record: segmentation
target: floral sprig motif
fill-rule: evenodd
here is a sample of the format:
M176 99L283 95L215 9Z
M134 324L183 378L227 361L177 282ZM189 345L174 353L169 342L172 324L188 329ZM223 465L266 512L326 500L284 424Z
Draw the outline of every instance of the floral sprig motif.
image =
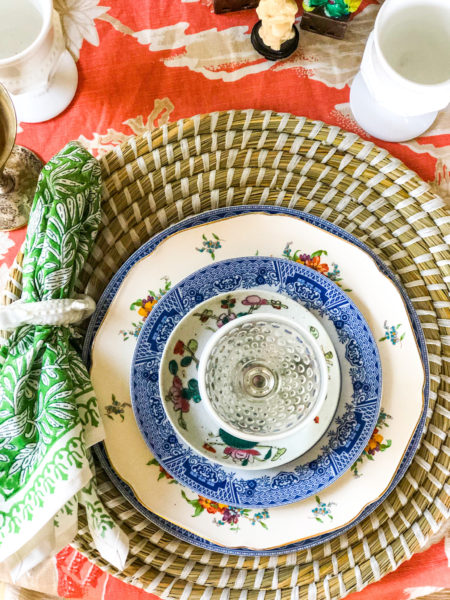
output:
M153 459L152 459L146 463L149 466L154 465L158 467L159 469L159 473L157 481L159 481L162 479L167 479L169 484L178 484L178 481L165 470L158 462L154 457Z
M229 458L235 463L241 466L245 466L256 461L261 462L269 461L274 462L286 453L286 448L272 446L246 440L243 440L232 435L220 428L217 437L210 433L207 441L203 444L203 448L212 453L216 453L218 448L222 453L223 458Z
M190 339L186 344L182 340L178 340L175 345L173 350L174 354L177 354L183 357L180 362L181 367L188 367L193 361L198 369L199 361L195 354L198 349L198 342L194 339Z
M182 381L178 375L179 366L176 360L170 360L168 367L170 372L173 376L172 384L165 399L172 402L174 410L179 413L178 420L179 425L184 429L187 430L187 426L183 415L190 411L190 401L197 403L201 401L201 397L199 391L198 381L192 377L187 383L187 387L184 387ZM184 357L188 359L192 357Z
M400 333L399 329L403 326L399 324L393 326L389 326L387 321L384 322L385 335L379 339L380 343L382 341L389 340L394 346L401 343L405 336L405 333Z
M123 340L126 341L132 337L137 338L141 330L146 319L156 304L171 288L171 282L167 277L163 277L165 283L163 287L159 289L157 293L149 289L147 296L136 300L130 306L131 311L137 310L138 315L141 317L141 321L136 323L132 322L133 329L129 330L120 330L118 334L123 336Z
M333 520L333 517L331 513L331 507L337 504L333 502L324 503L326 502L321 502L320 498L316 494L315 498L317 505L316 507L312 509L312 512L314 519L320 523L324 522L322 517L327 517L331 520Z
M112 394L112 401L110 405L105 406L106 416L113 421L115 416L119 416L122 422L124 421L125 415L124 415L126 407L131 407L131 404L128 402L119 402L116 398L114 394Z
M264 521L270 518L269 512L265 509L261 511L255 512L250 509L243 509L215 502L199 495L194 499L190 499L182 489L181 492L181 497L195 509L192 517L197 517L205 511L209 514L220 516L219 518L214 517L213 523L218 526L229 526L231 531L239 531L239 520L244 519L250 521L251 525L260 524L264 529L268 529L267 525ZM156 466L160 469L157 481L166 480L170 484L174 484L178 485L178 483L158 462L155 457L146 464L150 466Z
M351 470L356 478L362 476L357 467L366 461L364 460L374 460L374 456L379 452L383 452L391 446L392 442L390 439L386 440L380 432L380 429L384 427L389 427L387 420L392 419L391 415L384 412L383 408L382 408L379 415L376 426L368 443L363 452L351 467Z
M263 298L256 294L252 294L243 299L240 303L245 307L250 307L246 310L236 311L236 299L231 294L221 299L220 309L226 311L216 315L211 309L206 309L201 313L193 313L199 318L202 323L205 323L212 319L218 328L239 317L251 314L262 306L266 305L271 307L276 310L286 309L287 307L281 301Z
M291 246L293 242L288 242L283 251L282 256L287 259L304 265L317 271L334 282L340 287L342 287L342 279L339 267L336 263L332 263L332 269L330 270L328 263L322 262L321 256L328 256L327 250L318 250L310 254L302 253L300 249L293 252ZM342 288L345 292L349 292L353 290L346 288Z
M215 517L212 522L219 526L229 526L230 531L239 531L239 520L244 519L250 521L251 525L260 524L266 531L268 527L264 520L270 518L268 510L264 509L261 511L255 512L250 509L245 509L229 506L225 504L221 504L203 497L199 495L197 499L190 499L183 490L181 495L190 505L194 507L194 512L193 517L197 517L205 511L209 514L220 515L220 518Z
M331 350L327 351L324 350L322 346L321 347L328 369L329 368L333 366L333 360L334 356L332 351ZM319 332L316 327L312 326L310 326L309 330L311 334L315 339L319 339Z
M196 250L202 253L206 252L210 255L212 260L215 261L215 251L221 248L222 246L220 242L225 241L219 238L216 234L212 233L212 240L208 240L204 233L202 236L203 240L201 248L196 248Z

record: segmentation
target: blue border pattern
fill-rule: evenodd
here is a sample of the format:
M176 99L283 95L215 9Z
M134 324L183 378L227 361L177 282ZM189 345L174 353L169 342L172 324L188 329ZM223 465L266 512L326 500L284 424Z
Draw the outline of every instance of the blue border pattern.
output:
M381 399L381 364L377 346L367 323L355 305L337 285L313 269L285 259L258 256L231 259L215 262L195 272L178 283L161 298L148 316L137 341L131 368L130 388L133 407L137 423L147 444L158 461L176 480L201 495L217 502L243 508L267 508L295 502L318 493L342 475L360 455L369 440L377 421ZM288 296L327 322L328 328L334 327L349 369L351 388L340 403L334 422L334 428L327 431L325 438L303 456L283 466L250 473L245 473L214 463L196 452L178 436L167 416L159 390L159 369L164 348L173 329L188 312L207 299L222 293L254 288L268 290Z
M418 316L400 280L373 251L357 238L334 224L313 215L294 209L265 205L248 205L222 208L209 211L187 218L157 234L142 246L122 265L105 289L98 303L87 330L83 350L83 359L86 365L90 367L90 356L93 339L102 322L104 317L120 286L131 268L140 260L149 254L166 238L178 232L189 228L235 216L254 213L270 215L285 215L297 218L328 232L356 246L372 258L380 272L392 281L401 295L409 315L421 356L425 371L424 400L422 415L399 467L389 487L381 497L366 507L352 522L334 531L278 548L269 550L253 550L246 548L229 548L215 544L156 515L140 504L133 491L125 482L118 477L108 460L103 443L97 444L94 448L99 461L118 490L137 510L162 530L181 540L205 549L226 554L248 556L263 556L280 555L302 550L329 541L339 535L343 534L366 518L387 498L402 478L411 463L420 441L426 420L429 398L429 370L428 357L425 339Z

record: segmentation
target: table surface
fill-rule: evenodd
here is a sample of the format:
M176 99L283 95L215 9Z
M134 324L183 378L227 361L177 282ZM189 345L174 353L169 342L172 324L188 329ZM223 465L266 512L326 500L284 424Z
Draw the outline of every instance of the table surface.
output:
M229 109L269 109L321 120L357 133L367 139L371 139L353 120L349 105L349 86L358 69L365 43L379 8L378 1L365 0L349 25L344 41L335 40L300 30L300 46L290 58L278 63L266 61L252 49L249 32L258 18L254 9L217 16L212 12L210 0L170 0L170 11L167 0L142 0L132 3L127 0L53 0L62 20L67 46L78 63L79 85L73 102L61 115L43 124L20 124L17 143L31 148L46 161L71 139L79 139L95 156L100 156L130 136L152 130L165 123L196 114ZM106 574L71 548L66 548L24 577L18 584L38 592L37 598L49 595L88 600L112 599L133 600L155 597ZM450 585L450 538L439 542L400 566L398 570L362 591L348 596L351 600L406 600L431 595L441 599ZM400 158L424 179L450 204L450 113L448 109L440 113L434 124L421 138L402 144L374 141ZM8 270L26 235L26 228L0 235L0 288L6 279ZM0 599L18 597L8 586L0 584ZM8 581L8 575L0 566L0 581ZM99 2L113 5L110 9Z

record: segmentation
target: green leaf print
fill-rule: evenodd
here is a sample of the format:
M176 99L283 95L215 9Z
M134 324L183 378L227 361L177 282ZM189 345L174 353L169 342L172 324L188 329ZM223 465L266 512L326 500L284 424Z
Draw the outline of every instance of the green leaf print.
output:
M0 536L0 551L5 558L9 546L18 548L29 541L29 536L46 522L60 521L61 512L67 499L75 505L85 500L90 528L100 548L99 538L107 536L109 530L116 527L99 500L92 477L93 467L86 440L101 439L99 410L89 376L78 352L80 336L73 326L25 325L14 331L0 351L0 443L2 451L0 478L0 498L6 501L1 517ZM82 268L92 249L100 221L101 175L99 163L77 143L71 142L45 166L39 178L28 227L24 251L22 302L26 303L73 298ZM81 482L91 481L81 489ZM47 513L50 505L55 514ZM114 536L118 545L117 529Z
M219 429L219 435L223 442L229 446L240 449L250 449L255 447L258 442L249 441L247 440L243 440L232 435L222 429Z
M176 361L175 360L171 360L168 365L169 371L171 374L175 376L177 374L178 370L178 365Z
M190 339L187 345L188 350L193 353L195 353L196 352L198 348L198 344L197 340L194 339Z

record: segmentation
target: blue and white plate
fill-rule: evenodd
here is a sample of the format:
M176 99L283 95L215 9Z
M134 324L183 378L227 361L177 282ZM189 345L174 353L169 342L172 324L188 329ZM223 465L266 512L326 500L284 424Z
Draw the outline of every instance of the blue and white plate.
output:
M338 478L353 464L367 444L377 422L381 396L381 366L377 346L369 327L360 312L346 294L333 282L316 271L301 264L277 258L255 256L216 262L190 275L167 292L150 313L138 338L131 371L131 395L135 417L144 438L158 461L176 480L199 494L216 502L244 508L272 507L296 502L319 492ZM331 427L322 440L304 455L286 465L262 470L253 475L219 465L198 454L177 435L166 414L159 391L158 374L164 348L175 326L191 310L210 297L240 289L270 291L285 295L298 302L322 320L330 336L334 334L336 347L343 373L342 399Z
M275 555L303 549L331 540L367 517L394 489L410 464L422 434L428 404L429 378L426 345L418 318L406 293L397 279L374 253L355 237L330 222L296 210L267 206L243 206L219 209L197 215L170 227L148 241L121 267L105 290L90 323L84 346L84 360L91 365L91 375L103 417L107 438L95 450L114 484L136 509L163 530L185 541L210 550L239 555ZM257 252L307 264L323 273L347 291L368 322L376 338L383 370L382 409L376 424L383 441L369 453L365 450L346 473L316 496L285 506L255 510L216 505L179 484L160 467L141 436L132 411L129 389L129 373L138 334L150 311L170 287L197 269L222 259L253 255Z

